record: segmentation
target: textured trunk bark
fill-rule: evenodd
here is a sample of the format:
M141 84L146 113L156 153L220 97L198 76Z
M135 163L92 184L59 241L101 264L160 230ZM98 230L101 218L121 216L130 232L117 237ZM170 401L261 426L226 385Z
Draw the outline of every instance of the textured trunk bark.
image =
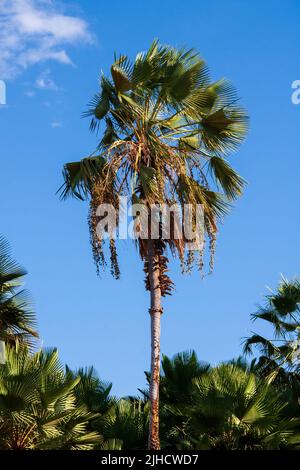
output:
M154 240L148 240L148 262L149 270L150 298L151 304L150 308L151 326L151 363L150 398L150 415L149 430L148 449L155 450L160 450L159 429L159 392L160 370L160 323L162 311L161 302L161 292L159 276L160 276L158 259L158 255L155 251Z

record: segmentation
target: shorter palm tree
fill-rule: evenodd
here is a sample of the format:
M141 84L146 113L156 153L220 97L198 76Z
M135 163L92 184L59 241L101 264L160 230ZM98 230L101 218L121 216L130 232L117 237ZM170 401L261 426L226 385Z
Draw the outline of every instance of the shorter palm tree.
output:
M252 373L233 364L223 364L194 380L194 387L192 393L193 406L183 404L173 407L173 413L184 418L182 427L170 430L170 434L175 438L179 447L188 443L190 448L199 449L217 449L240 450L279 448L289 446L289 441L293 436L296 445L293 429L295 424L293 419L285 418L284 413L286 403L275 389L264 380L258 378ZM299 446L300 439L296 439Z
M31 355L26 345L18 345L14 347L8 347L6 363L0 366L0 448L9 450L28 449L63 449L67 450L80 449L90 449L101 442L101 437L95 432L87 432L87 426L90 419L94 418L93 414L88 412L84 405L77 406L74 390L80 381L79 375L75 378L66 372L59 362L57 350L41 351Z
M173 412L173 410L182 405L189 406L193 405L193 383L194 379L198 378L207 373L210 369L210 365L199 361L195 351L187 351L177 354L171 359L164 355L162 359L162 375L160 379L161 413L161 439L163 447L173 449L180 447L182 449L191 448L190 443L181 435L179 436L175 430L182 429L186 426L187 417Z
M191 399L191 392L193 385L193 380L200 377L209 371L211 365L199 361L195 351L187 351L177 354L171 359L164 355L162 359L162 367L161 388L160 392L162 401L169 404L185 403L189 403Z
M275 336L271 339L266 338L258 334L254 334L245 341L244 352L247 354L252 352L253 346L259 351L260 355L256 368L261 375L268 377L269 380L281 385L285 384L289 388L291 385L299 390L300 379L300 281L298 280L289 281L283 278L277 290L266 297L265 305L259 308L257 312L251 316L255 320L259 319L265 321L272 326Z
M22 280L26 272L11 256L9 245L4 238L0 235L0 344L2 351L2 363L3 361L3 348L5 343L14 344L18 341L31 345L34 338L38 336L35 329L36 325L35 315L32 309L29 295L27 291L21 288L22 284Z

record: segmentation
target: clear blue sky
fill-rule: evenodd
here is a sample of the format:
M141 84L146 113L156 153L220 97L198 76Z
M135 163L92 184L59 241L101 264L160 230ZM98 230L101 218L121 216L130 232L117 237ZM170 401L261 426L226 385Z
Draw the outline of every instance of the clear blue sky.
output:
M149 368L150 341L149 332L148 296L145 292L142 266L132 243L122 242L120 253L122 276L120 281L113 280L107 272L100 280L96 275L90 252L86 204L73 200L61 203L55 193L62 181L61 174L63 163L80 159L95 148L96 138L88 132L88 121L79 118L97 87L97 78L101 69L107 72L115 51L124 52L133 57L140 50L145 50L154 37L176 46L184 45L198 49L208 63L213 78L227 77L234 83L251 118L250 134L238 153L231 157L231 162L249 182L246 192L221 228L218 240L215 273L202 281L198 273L183 278L177 265L173 263L171 272L176 285L174 295L165 302L165 312L162 319L162 352L168 355L195 348L200 359L214 363L237 356L241 351L241 339L254 330L264 331L259 324L251 325L250 315L266 292L266 286L276 287L281 273L290 278L300 273L299 234L299 139L300 107L291 104L291 83L300 77L299 1L266 0L262 1L223 0L156 1L148 2L112 0L108 2L75 0L59 2L20 0L2 0L0 12L6 28L0 34L0 74L7 82L7 105L0 107L0 131L1 153L0 182L1 232L10 241L16 258L28 269L27 285L35 300L40 332L45 346L57 346L63 361L74 367L93 364L102 378L113 381L115 394L132 394L145 385L143 371ZM7 40L13 38L15 47Z

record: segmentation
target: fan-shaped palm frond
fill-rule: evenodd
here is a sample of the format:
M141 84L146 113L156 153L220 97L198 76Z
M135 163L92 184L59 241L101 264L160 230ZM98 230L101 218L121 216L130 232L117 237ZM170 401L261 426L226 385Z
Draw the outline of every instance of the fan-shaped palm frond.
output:
M91 413L104 413L115 403L116 399L111 396L112 383L107 383L101 380L93 367L82 368L77 371L73 372L67 367L67 372L74 377L80 377L80 381L74 391L77 405L84 405Z
M7 343L24 342L31 345L33 337L38 337L35 329L36 325L35 315L33 311L31 299L27 291L19 288L22 284L22 279L26 272L12 257L8 243L3 237L0 237L0 341Z
M6 363L0 366L0 445L1 449L90 449L101 442L100 436L95 432L88 431L87 426L90 419L94 418L94 414L88 412L85 406L76 406L76 399L74 390L80 381L80 377L75 377L65 372L59 361L57 350L41 351L31 355L25 345L7 349Z
M194 449L238 449L242 450L249 449L263 449L287 446L287 437L292 435L293 423L291 419L285 419L283 414L286 404L280 395L266 381L259 379L252 373L233 364L223 364L194 380L194 386L192 394L193 400L192 405L181 404L170 409L174 414L183 418L183 426L172 429L169 433L177 438L179 442L184 438Z
M112 450L114 445L123 450L127 450L138 449L142 450L146 448L148 426L149 420L148 405L143 402L138 400L130 401L125 399L121 399L102 416L95 421L95 429L103 436L104 442L101 446L102 449L107 449Z
M194 350L190 352L183 352L176 355L170 360L167 356L163 356L162 361L162 368L163 374L161 378L161 397L163 401L169 404L174 404L182 402L188 403L191 396L190 394L194 379L202 375L207 373L210 367L207 363L200 363Z

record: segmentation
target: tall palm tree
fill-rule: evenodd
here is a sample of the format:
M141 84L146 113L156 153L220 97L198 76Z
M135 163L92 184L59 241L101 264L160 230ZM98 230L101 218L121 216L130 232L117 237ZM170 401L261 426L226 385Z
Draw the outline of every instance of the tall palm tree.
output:
M111 77L100 76L100 92L94 96L85 115L91 117L91 131L103 130L102 138L96 152L80 161L66 164L64 170L64 184L61 189L62 197L73 196L90 201L89 222L94 259L98 268L105 265L105 241L99 236L99 217L96 210L102 203L111 204L119 211L118 195L125 195L134 203L140 203L146 211L146 224L141 224L141 216L135 218L136 245L144 265L146 288L150 293L151 341L151 361L149 449L159 449L160 318L163 311L161 299L172 292L173 284L168 274L168 264L167 251L180 258L183 268L190 271L195 261L201 270L203 263L204 241L202 235L202 229L209 241L211 255L210 266L212 270L218 220L227 212L229 202L241 194L244 181L232 168L225 157L239 145L245 136L247 121L244 111L236 105L236 93L226 79L211 83L205 63L195 50L176 49L154 41L147 52L140 52L133 63L124 54L117 58L111 67ZM171 216L171 231L166 235L163 230L164 217L159 209L159 235L155 237L150 226L154 219L150 208L165 206L170 209L174 203L179 205L183 214L186 203L191 206L189 227ZM112 275L118 278L120 274L114 237L109 228L104 226L108 233ZM203 227L192 237L186 233L188 228L195 228L197 220L197 205L201 205L203 213ZM184 237L177 237L178 229L183 229ZM188 249L193 241L193 250Z
M12 258L8 242L0 235L0 349L2 349L2 361L3 363L4 349L5 342L11 344L17 341L31 344L33 338L38 336L35 329L36 325L35 316L31 306L29 294L26 290L20 288L22 285L22 279L27 272Z

